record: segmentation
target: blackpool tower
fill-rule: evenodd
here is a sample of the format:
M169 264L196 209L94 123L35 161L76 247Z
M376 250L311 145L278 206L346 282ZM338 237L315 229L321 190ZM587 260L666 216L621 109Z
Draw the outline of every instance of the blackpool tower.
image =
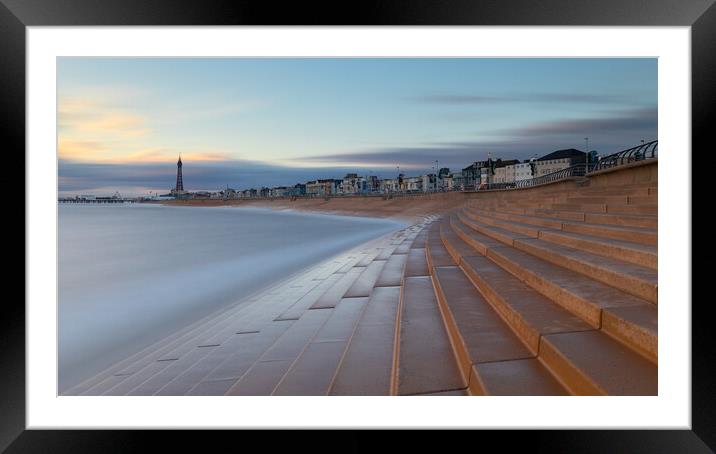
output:
M181 157L180 155L177 164L177 173L176 186L175 191L178 192L183 192L184 190L183 186L182 169L182 164Z
M172 195L177 196L175 197L180 197L185 194L183 186L182 165L181 157L180 155L177 164L177 175L176 184L175 188L171 191Z

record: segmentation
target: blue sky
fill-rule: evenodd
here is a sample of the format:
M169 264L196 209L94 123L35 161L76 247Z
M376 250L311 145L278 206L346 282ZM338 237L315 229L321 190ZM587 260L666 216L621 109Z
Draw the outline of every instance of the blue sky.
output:
M393 176L398 165L407 175L430 171L436 160L455 171L487 156L524 159L563 148L584 148L584 137L589 137L590 148L605 154L657 138L657 59L258 59L82 58L58 58L58 125L60 193L142 193L152 190L168 190L174 183L176 157L182 152L185 186L191 190L286 185L319 177L340 177L347 172Z

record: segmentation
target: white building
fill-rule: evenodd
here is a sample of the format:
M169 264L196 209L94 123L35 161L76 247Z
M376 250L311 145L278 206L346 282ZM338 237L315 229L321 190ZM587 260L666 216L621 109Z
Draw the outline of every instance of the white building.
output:
M340 187L342 180L326 179L320 179L318 180L310 181L306 183L306 194L317 196L325 196L332 195L336 194Z
M416 177L408 177L404 178L403 183L404 188L406 192L422 192L423 176L418 176Z
M423 192L434 192L438 189L437 178L436 174L427 174L422 176L422 188Z
M443 175L443 176L439 181L439 189L443 191L449 191L453 190L454 186L454 181L453 174L449 173L451 174Z
M285 197L289 195L290 195L291 189L287 187L275 187L270 189L270 196L273 197Z
M459 190L461 191L465 189L465 180L464 176L462 172L455 172L450 175L451 177L451 185L450 190Z
M519 163L514 165L514 181L519 181L531 179L533 178L532 171L531 167L529 162Z
M384 179L380 181L380 191L385 193L386 192L395 192L399 191L399 183L397 178L393 179Z
M505 183L506 181L506 167L496 167L494 171L495 172L493 176L492 182L495 183Z
M366 184L365 178L359 176L355 173L349 173L342 180L340 189L342 194L356 194L364 192Z

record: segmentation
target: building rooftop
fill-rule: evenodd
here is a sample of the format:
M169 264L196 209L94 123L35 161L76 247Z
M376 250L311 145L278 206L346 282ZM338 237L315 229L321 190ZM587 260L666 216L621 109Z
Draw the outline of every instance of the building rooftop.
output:
M585 153L573 148L568 149L564 149L555 151L537 159L539 161L560 159L573 158L580 158L585 159Z

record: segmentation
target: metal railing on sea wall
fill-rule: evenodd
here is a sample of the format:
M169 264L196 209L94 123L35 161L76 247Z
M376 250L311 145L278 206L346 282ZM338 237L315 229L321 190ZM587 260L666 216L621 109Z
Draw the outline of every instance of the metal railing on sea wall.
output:
M587 163L580 163L558 171L537 177L513 182L481 184L465 190L478 191L489 190L522 189L541 185L569 178L579 177L583 177L595 167L594 163L589 163L589 169L586 173Z
M652 159L658 157L658 140L654 140L654 141L643 143L635 147L625 150L600 158L593 169L590 169L591 172L628 164L648 159Z

